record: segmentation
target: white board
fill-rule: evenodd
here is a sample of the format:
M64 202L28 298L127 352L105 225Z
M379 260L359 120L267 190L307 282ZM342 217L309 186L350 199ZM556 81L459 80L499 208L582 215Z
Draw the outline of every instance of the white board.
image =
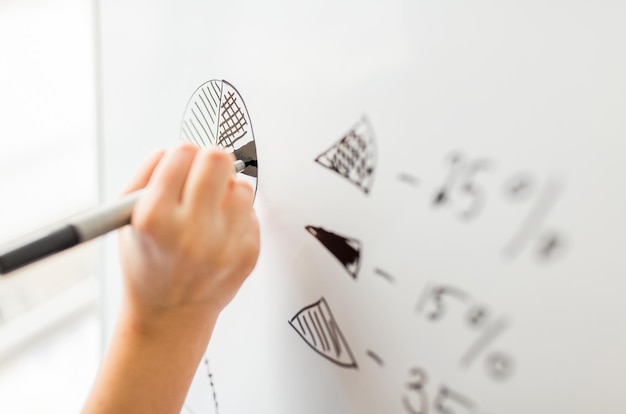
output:
M621 388L626 381L625 226L626 83L626 5L617 1L451 1L238 2L113 0L100 3L104 193L111 199L149 149L178 141L185 105L198 86L212 79L225 79L237 88L248 109L259 155L259 185L256 204L262 231L262 251L258 266L221 318L184 407L188 413L506 413L620 413L626 410ZM119 274L113 248L108 250L105 311L110 329L119 296Z

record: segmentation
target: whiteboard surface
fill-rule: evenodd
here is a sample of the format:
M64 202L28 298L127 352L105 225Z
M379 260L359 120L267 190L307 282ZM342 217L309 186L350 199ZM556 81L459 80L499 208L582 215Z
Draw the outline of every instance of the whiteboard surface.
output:
M262 251L257 268L220 318L205 361L200 365L185 407L189 413L529 413L620 413L626 410L621 388L626 381L626 342L624 288L626 232L624 178L626 87L626 5L616 1L436 2L428 1L294 2L118 1L100 3L104 198L113 198L148 150L177 142L185 104L198 86L211 79L225 79L238 89L251 116L259 158L259 188L255 204L262 228ZM119 300L120 284L113 239L109 241L105 283L107 328L110 332Z

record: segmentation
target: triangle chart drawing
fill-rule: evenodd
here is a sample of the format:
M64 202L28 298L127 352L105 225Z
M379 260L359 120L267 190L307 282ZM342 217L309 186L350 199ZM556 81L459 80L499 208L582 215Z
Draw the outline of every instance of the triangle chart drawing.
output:
M372 128L368 118L364 116L336 143L315 159L317 163L333 171L343 177L362 190L367 195L370 191L373 183L376 160L375 140Z
M345 338L339 328L325 299L321 298L320 300L301 309L289 322L292 327L300 336L313 350L327 359L340 366L347 368L358 368L357 364Z
M304 227L308 232L319 240L342 264L348 273L356 280L360 266L361 242L355 239L342 236L326 230L320 227L309 226Z

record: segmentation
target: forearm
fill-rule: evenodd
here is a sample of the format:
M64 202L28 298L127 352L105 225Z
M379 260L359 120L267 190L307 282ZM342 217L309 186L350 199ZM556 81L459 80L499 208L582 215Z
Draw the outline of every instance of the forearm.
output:
M84 409L84 414L101 413L179 413L193 376L206 348L217 316L204 314L196 309L182 309L173 314L165 315L147 326L129 309L124 309L115 332L114 339L104 360L94 387Z

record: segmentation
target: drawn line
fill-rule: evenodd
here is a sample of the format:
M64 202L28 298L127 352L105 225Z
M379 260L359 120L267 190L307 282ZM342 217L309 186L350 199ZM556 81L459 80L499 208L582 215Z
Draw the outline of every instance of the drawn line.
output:
M218 123L217 121L216 131L217 143L219 147L220 141L220 134L219 132L221 111L222 104L221 106L223 91L224 89L223 84L223 80L221 84L220 83L219 93L216 92L213 83L212 86L214 90L219 96L218 100L216 101L218 102L217 109L218 110L217 117Z
M420 180L418 178L407 173L401 173L398 175L398 179L402 182L404 182L415 187L419 185Z
M311 336L312 342L313 340L313 345L316 346L316 341L312 331L308 323L305 315L302 315L302 319L303 319L308 330Z
M538 231L540 225L546 218L554 206L560 193L562 186L553 180L549 181L540 197L539 201L535 203L530 213L523 222L515 235L511 239L504 249L504 253L511 257L516 256L533 235Z
M184 127L183 125L182 131L186 141L190 142L192 141Z
M194 135L192 130L190 126L189 125L188 120L186 120L185 119L184 124L187 128L195 144L200 147L201 145L196 136Z
M301 318L296 319L298 320L298 322L303 334L306 334L306 332L304 328L300 319Z
M498 320L477 339L467 351L461 360L461 365L466 367L470 365L477 356L492 342L507 328L507 324L502 320Z
M213 86L210 90L207 86L207 90L209 91L209 96L207 98L207 102L212 111L215 118L215 128L214 135L216 138L218 133L219 127L219 93L216 98L212 92ZM210 97L211 102L208 101ZM215 101L217 97L217 102ZM206 92L205 95L206 98Z
M219 414L219 410L216 391L215 386L213 380L213 376L211 372L208 357L205 356L205 363L209 379L210 387L212 392L215 409L215 414Z
M298 314L293 317L289 322L291 323L295 320L298 319L299 315L305 311L306 311L312 308L317 308L315 307L319 306L320 302L319 301L315 303L307 306L301 309L298 313Z
M210 130L211 125L208 121L198 103L199 102L195 102L195 105L202 116L203 119L207 126L209 134L210 132L211 134L211 128ZM213 145L215 140L207 134L207 137L209 141L211 146ZM201 95L200 98L200 99L203 103ZM207 130L204 131L207 132Z
M324 349L330 349L326 335L322 326L319 319L318 314L317 312L314 312L315 319L317 324L321 328L319 328L322 334L322 338L324 345Z
M375 274L376 274L382 277L388 281L389 283L393 284L395 283L395 279L390 274L383 270L378 268L375 268L374 270Z
M215 109L214 114L217 115L219 110L219 106L221 97L221 90L222 86L221 84L218 88L215 83L211 83L209 88L208 86L207 89L212 102Z
M450 413L445 404L445 400L449 399L449 400L453 401L459 405L463 406L470 412L474 412L475 405L473 401L457 392L452 390L444 385L442 385L438 394L433 402L433 404L436 408L438 412L445 413Z
M330 340L333 341L333 345L334 345L336 349L339 345L336 340L331 333L331 328L328 323L327 319L320 310L320 313L322 313L322 321L323 321L327 331L329 332Z
M222 89L221 87L219 88L216 87L216 83L211 83L212 92L214 93L216 98L217 98L215 104L218 109L219 109L219 105L218 104L221 100L222 93Z
M379 366L384 367L384 363L383 361L377 354L370 350L367 350L366 354L376 362Z
M311 316L311 311L309 311L308 314L310 320L313 325L316 332L317 336L320 340L320 344L321 344L324 351L326 351L326 344L322 341L320 332L318 327L312 315Z
M202 130L203 130L208 142L205 143L205 147L210 146L211 144L211 140L204 126L195 112L193 108L192 107L191 111L199 125L200 125ZM194 104L197 106L197 103ZM192 123L193 125L193 121L192 119Z
M216 130L211 129L211 132L214 139L213 145L216 145L219 131L219 109L220 105L222 83L223 81L219 83L219 88L217 81L211 81L202 91L209 107L214 116L210 117L214 120L214 129Z
M421 296L420 297L416 306L416 310L419 314L420 313L422 312L432 290L432 286L431 283L428 283L423 291Z
M234 143L244 137L247 133L244 127L248 124L247 123L245 116L237 102L237 96L232 92L228 92L226 99L221 106L224 110L223 116L223 122L219 125L223 128L219 135L219 143L223 143L226 142L227 147L233 147Z
M202 135L200 134L193 121L193 119L189 119L189 121L191 125L195 131L197 135L200 140L200 142L204 143L204 141L202 139ZM205 145L201 145L202 148ZM193 114L193 110L192 108L192 112Z
M215 119L213 117L211 113L211 110L209 109L210 103L208 103L208 98L206 94L206 92L203 88L202 93L202 95L199 95L201 102L202 100L203 105L205 108L208 116L211 121L211 123L215 123Z
M197 145L196 139L195 138L189 129L186 121L183 122L183 127L182 129L187 141L192 142L193 142Z
M217 114L217 111L218 103L216 103L215 98L212 92L212 90L207 87L203 92L212 111L214 116L218 115ZM208 89L208 97L206 93L206 92Z
M335 347L335 353L337 357L340 357L342 352L341 344L338 335L337 337L337 333L341 334L338 327L334 321L330 322L331 327L330 334L335 333L335 335L331 335L331 340L332 340Z

